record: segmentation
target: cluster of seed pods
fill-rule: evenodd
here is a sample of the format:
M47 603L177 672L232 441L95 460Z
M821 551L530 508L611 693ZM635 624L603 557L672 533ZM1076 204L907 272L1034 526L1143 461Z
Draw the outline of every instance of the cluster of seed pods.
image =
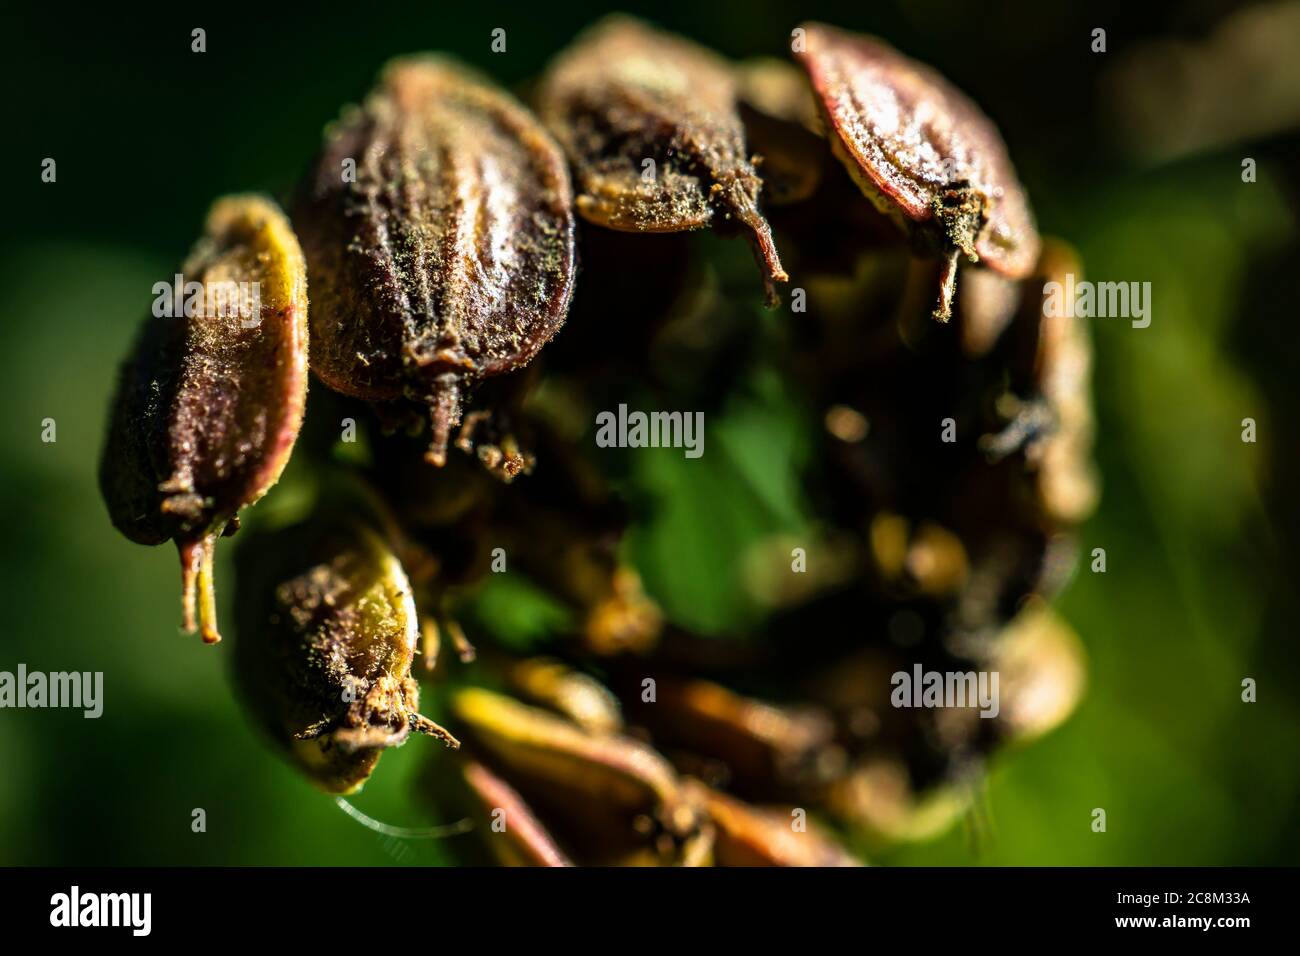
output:
M620 15L594 25L556 58L536 88L535 114L484 76L446 56L411 56L390 62L366 100L341 112L286 215L266 197L223 198L182 271L190 280L260 283L260 315L150 318L123 368L100 471L112 522L137 543L177 542L182 562L185 627L216 643L214 545L279 478L303 424L309 368L324 387L312 408L361 409L373 450L367 463L347 469L303 435L319 484L311 512L294 528L251 528L237 554L237 688L269 738L323 791L348 794L365 784L383 751L423 732L449 744L420 788L422 801L479 819L484 852L507 864L853 865L838 836L902 839L940 827L964 806L972 770L997 742L1040 734L1068 715L1083 682L1078 641L1043 603L1069 571L1071 529L1093 506L1087 336L1071 320L1044 320L1038 283L1080 267L1063 243L1042 241L995 126L945 79L878 40L814 23L798 28L793 60L732 64L686 40ZM792 319L778 371L816 413L816 466L804 477L831 555L816 575L765 579L769 620L743 644L689 634L660 609L618 547L630 512L581 446L583 430L537 412L535 385L547 381L587 421L630 375L650 376L683 310L711 319L758 290L692 291L681 233L704 228L749 240L768 307L794 274L811 305ZM450 730L420 715L418 676L452 679L436 663L445 636L468 664L475 656L454 609L483 582L496 552L573 612L574 630L544 659L519 656L476 634L480 658L447 693ZM890 708L888 674L910 665L999 671L1004 678L1000 716ZM702 348L712 369L739 353L721 331ZM591 323L617 313L628 328L602 335ZM934 434L948 417L962 441L942 445Z

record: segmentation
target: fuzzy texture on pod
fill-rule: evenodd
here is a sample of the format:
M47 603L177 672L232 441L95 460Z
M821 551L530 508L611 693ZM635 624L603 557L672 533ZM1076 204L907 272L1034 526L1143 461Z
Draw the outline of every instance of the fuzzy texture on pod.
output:
M346 521L333 525L306 525L251 540L238 550L239 631L235 652L236 677L249 705L270 736L320 789L333 793L352 793L366 781L384 749L402 744L412 731L438 736L451 746L459 745L450 734L418 713L418 687L410 675L419 630L411 586L396 556L374 532Z
M578 211L585 219L608 228L633 232L677 232L711 226L745 229L762 272L768 304L778 303L774 283L788 281L757 199L763 184L746 152L743 127L737 109L736 77L728 63L687 40L660 32L627 16L610 16L591 28L554 62L543 80L539 112L567 152L579 182Z
M153 316L145 323L120 374L100 466L100 486L114 525L131 540L150 546L174 539L180 550L183 575L184 627L191 632L196 628L196 604L204 641L218 642L212 576L214 543L243 507L256 501L278 480L297 438L305 406L308 358L306 273L301 249L285 217L272 201L258 196L232 196L216 201L208 215L205 232L181 268L185 283L202 283L205 300L194 315ZM257 283L259 314L250 316L213 298L222 283Z
M807 71L823 114L832 148L873 203L946 261L935 318L948 321L959 255L1015 280L1027 277L1037 261L1039 242L1030 207L997 129L978 107L934 70L909 59L880 40L815 23L804 25L804 48L795 55Z
M563 324L574 288L575 262L572 196L567 169L558 147L527 110L474 71L444 57L418 56L392 61L363 106L349 108L327 132L326 143L294 212L313 282L312 368L325 384L342 393L374 402L412 401L429 409L433 431L427 459L443 465L452 430L460 422L467 385L526 365Z

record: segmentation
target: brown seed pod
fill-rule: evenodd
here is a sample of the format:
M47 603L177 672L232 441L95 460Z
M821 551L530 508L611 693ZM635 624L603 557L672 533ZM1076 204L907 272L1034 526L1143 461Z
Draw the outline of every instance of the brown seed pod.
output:
M629 232L677 232L736 222L747 231L761 269L768 303L778 303L774 283L788 281L772 239L770 227L757 207L761 181L745 151L744 132L737 110L736 76L725 61L687 40L658 31L634 19L622 15L609 17L592 27L553 63L541 84L540 113L569 156L579 182L578 211L587 221Z
M996 127L968 98L932 69L910 60L880 40L815 23L803 25L805 46L795 54L807 71L824 115L832 148L870 200L924 246L945 259L935 317L944 322L949 317L959 254L1014 280L1027 277L1037 260L1039 241L1028 202Z
M411 731L433 735L454 747L459 744L447 731L418 713L418 685L409 675L419 632L411 585L396 555L377 534L348 519L335 523L311 523L246 541L238 553L239 625L235 649L235 674L249 706L273 740L317 786L329 793L348 793L361 788L384 750L404 743Z
M313 285L312 369L332 389L376 403L407 399L428 407L433 422L428 461L442 465L453 427L460 421L465 386L526 365L563 324L572 294L575 272L571 186L560 150L526 109L472 70L447 59L429 56L398 59L385 67L378 87L360 108L348 109L332 128L295 213Z
M100 486L114 525L132 541L152 545L175 539L181 554L185 629L195 631L196 603L204 642L219 642L212 577L215 538L237 527L237 511L261 497L278 479L290 455L300 427L306 397L308 353L306 276L302 253L287 220L272 201L258 196L232 196L217 201L208 214L205 233L181 268L188 295L183 316L156 315L146 322L120 375L100 467ZM228 289L252 293L232 309ZM204 295L190 297L189 283L200 283Z

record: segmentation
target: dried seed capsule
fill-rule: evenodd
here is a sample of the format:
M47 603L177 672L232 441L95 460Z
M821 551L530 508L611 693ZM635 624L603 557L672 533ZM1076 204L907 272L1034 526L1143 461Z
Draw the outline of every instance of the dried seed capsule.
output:
M305 404L308 356L306 275L302 253L287 220L272 201L256 196L233 196L217 201L209 212L204 234L181 269L185 283L200 283L205 295L187 298L183 316L154 316L146 322L121 372L100 467L100 486L114 525L132 541L152 545L175 539L181 554L185 629L194 631L196 597L203 640L219 641L212 579L215 538L237 527L237 511L261 497L279 478L297 437ZM232 309L228 289L244 293Z
M743 127L737 112L735 76L726 62L705 49L624 16L611 16L591 28L554 62L543 81L539 111L569 155L579 181L578 212L589 221L614 229L636 232L679 232L736 220L748 233L761 269L769 305L778 302L774 283L788 281L757 199L762 183L745 151Z
M332 389L374 402L408 399L428 407L432 421L429 461L443 465L452 428L460 421L465 386L525 365L562 326L572 294L575 270L571 187L563 157L551 138L522 106L470 69L432 55L391 62L361 109L349 109L332 129L295 213L312 281L311 368Z
M1029 206L996 127L973 103L936 72L909 59L881 41L814 23L804 25L806 47L796 55L808 72L825 117L832 148L874 204L946 261L935 317L945 322L950 314L959 253L1012 279L1026 278L1036 262L1039 242Z
M418 686L409 675L417 640L417 616L410 583L396 556L375 533L349 521L324 526L308 524L246 542L238 552L239 625L235 650L236 678L251 707L272 738L319 788L332 793L354 792L366 781L384 749L402 744L411 731L435 735L454 747L459 745L449 733L418 713Z

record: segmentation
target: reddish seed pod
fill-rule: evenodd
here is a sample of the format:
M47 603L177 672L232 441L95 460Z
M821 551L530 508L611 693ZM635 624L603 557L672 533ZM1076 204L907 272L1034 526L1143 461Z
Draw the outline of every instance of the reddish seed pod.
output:
M205 233L181 269L185 281L202 285L204 303L187 298L183 316L155 315L146 323L121 371L100 468L100 486L114 525L132 541L152 545L175 539L180 551L183 576L184 627L193 632L197 619L205 643L219 642L212 575L215 540L235 527L237 511L261 497L279 478L296 440L303 416L307 383L307 296L305 266L297 239L277 205L258 196L235 196L216 201L208 216ZM215 293L225 289L258 290L249 300L220 306ZM256 316L240 310L257 302Z
M502 778L477 761L467 759L461 769L461 774L475 814L482 822L481 830L492 834L486 841L498 861L504 866L530 866L569 867L574 865L521 795ZM492 829L493 814L507 822L503 830Z
M384 70L378 87L360 108L348 109L332 128L295 213L313 285L312 369L332 389L373 402L412 401L429 408L433 432L427 458L442 466L453 427L460 421L465 386L525 365L564 324L575 276L572 199L567 169L558 147L524 107L472 70L442 57L399 58Z
M946 260L935 317L944 322L949 318L959 255L1015 280L1027 277L1037 261L1039 240L1029 205L996 127L969 99L935 71L907 58L880 40L815 23L804 25L805 46L795 54L808 73L825 119L832 148L876 207L899 223L918 243Z

